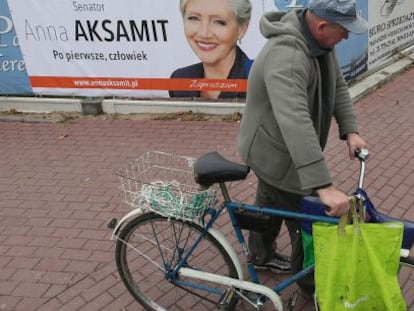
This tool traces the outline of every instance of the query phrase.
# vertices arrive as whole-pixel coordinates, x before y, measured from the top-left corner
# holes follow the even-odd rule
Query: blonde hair
[[[239,24],[249,23],[251,16],[252,8],[251,1],[249,0],[227,0],[225,1],[229,1],[230,5],[233,9]],[[180,9],[182,16],[184,16],[188,0],[180,0]]]

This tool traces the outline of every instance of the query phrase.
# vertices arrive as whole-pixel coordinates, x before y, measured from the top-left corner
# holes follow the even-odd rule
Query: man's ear
[[[330,23],[324,20],[320,20],[317,24],[315,28],[318,32],[322,32],[328,27]]]

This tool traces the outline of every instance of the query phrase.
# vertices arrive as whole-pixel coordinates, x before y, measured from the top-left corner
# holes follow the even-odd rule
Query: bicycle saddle
[[[195,181],[199,184],[203,186],[209,186],[215,183],[221,183],[231,181],[242,180],[246,178],[250,170],[251,169],[247,166],[230,161],[226,159],[217,152],[210,152],[205,154],[198,158],[194,165],[194,173]]]

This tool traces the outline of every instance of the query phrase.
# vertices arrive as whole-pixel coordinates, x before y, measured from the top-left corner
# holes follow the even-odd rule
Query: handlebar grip
[[[355,157],[357,157],[360,161],[364,161],[368,158],[369,154],[369,153],[368,149],[362,148],[364,149],[357,149],[355,152]]]

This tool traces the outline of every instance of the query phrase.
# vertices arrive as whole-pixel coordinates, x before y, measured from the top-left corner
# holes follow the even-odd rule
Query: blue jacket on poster
[[[247,79],[250,69],[252,62],[242,50],[238,46],[236,49],[236,57],[235,62],[233,66],[230,71],[229,75],[227,79]],[[171,74],[171,78],[196,78],[200,79],[204,78],[204,71],[202,63],[198,63],[185,67],[177,69]],[[200,97],[200,91],[190,91],[170,90],[169,93],[170,97]],[[246,92],[221,92],[218,98],[222,99],[237,98],[246,98]]]

